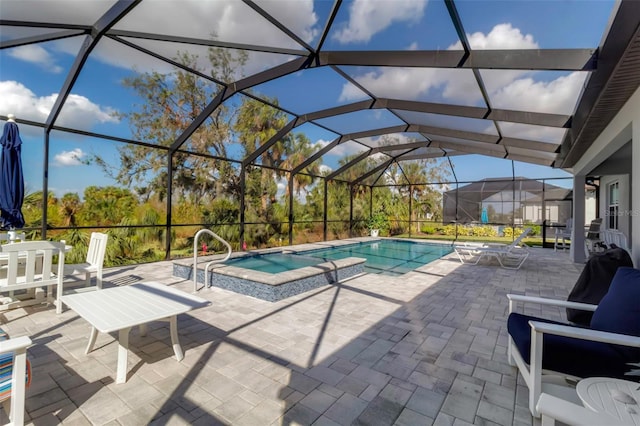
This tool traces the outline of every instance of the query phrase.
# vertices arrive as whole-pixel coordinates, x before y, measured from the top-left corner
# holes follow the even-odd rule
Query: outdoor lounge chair
[[[519,269],[527,258],[529,253],[522,243],[523,239],[531,232],[531,228],[526,228],[510,245],[498,244],[470,245],[470,244],[454,245],[454,249],[461,263],[466,263],[476,265],[484,258],[496,258],[501,267],[509,269]]]
[[[628,267],[620,267],[616,273],[608,291],[598,305],[508,294],[509,312],[507,323],[508,335],[508,359],[510,364],[517,366],[529,390],[529,408],[534,417],[539,415],[536,405],[542,392],[548,393],[566,400],[575,401],[575,391],[568,386],[569,382],[589,377],[610,377],[634,381],[634,376],[627,375],[632,368],[629,364],[640,362],[640,270]],[[534,303],[542,305],[593,311],[593,315],[589,328],[530,316],[514,312],[517,303]]]

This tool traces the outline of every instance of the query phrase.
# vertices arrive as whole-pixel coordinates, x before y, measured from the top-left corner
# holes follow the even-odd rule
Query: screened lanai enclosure
[[[573,201],[571,167],[596,136],[599,124],[588,117],[610,88],[606,83],[636,34],[638,2],[590,1],[587,7],[576,2],[535,1],[375,0],[229,0],[155,1],[151,0],[41,1],[0,0],[0,119],[6,122],[13,113],[23,141],[22,154],[26,191],[23,207],[25,230],[33,237],[67,240],[82,254],[90,232],[99,228],[112,236],[106,263],[117,264],[189,256],[196,231],[211,228],[239,250],[368,235],[368,218],[383,214],[386,225],[382,235],[459,237],[462,229],[475,224],[500,230],[532,224],[543,241],[571,216]],[[217,250],[213,242],[203,251]]]

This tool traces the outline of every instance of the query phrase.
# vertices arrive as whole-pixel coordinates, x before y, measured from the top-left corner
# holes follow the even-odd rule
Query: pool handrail
[[[205,228],[200,230],[195,234],[194,239],[193,273],[193,280],[194,286],[193,291],[194,293],[198,291],[197,286],[197,268],[198,246],[198,242],[199,238],[202,234],[206,233],[210,235],[219,241],[226,246],[227,250],[227,254],[225,258],[211,261],[206,264],[204,270],[204,287],[207,287],[207,276],[209,267],[213,264],[223,262],[229,259],[232,253],[232,249],[230,245],[227,241],[223,239],[214,232],[210,230]]]

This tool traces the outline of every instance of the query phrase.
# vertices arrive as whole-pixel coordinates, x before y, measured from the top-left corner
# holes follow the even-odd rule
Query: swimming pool
[[[203,258],[198,262],[197,281],[208,287],[217,287],[265,300],[274,302],[329,284],[339,282],[366,272],[390,276],[399,276],[423,266],[452,252],[452,245],[402,240],[386,239],[369,240],[368,238],[327,242],[282,248],[262,250],[255,252],[242,252],[234,253],[232,258],[222,263],[212,265],[208,274],[204,274],[204,264],[216,257]],[[173,275],[186,279],[193,279],[193,267],[189,260],[174,260]]]
[[[348,257],[359,257],[367,259],[364,266],[366,272],[391,276],[399,276],[440,258],[452,252],[452,244],[441,244],[387,239],[383,239],[378,241],[357,243],[344,246],[300,252],[307,256],[329,260],[342,259]]]
[[[352,257],[367,259],[364,265],[365,272],[392,276],[399,276],[440,258],[452,252],[452,246],[448,244],[438,244],[388,239],[376,240],[326,248],[285,253],[284,252],[260,254],[228,260],[224,264],[236,267],[269,273],[280,273],[318,264],[324,262]]]

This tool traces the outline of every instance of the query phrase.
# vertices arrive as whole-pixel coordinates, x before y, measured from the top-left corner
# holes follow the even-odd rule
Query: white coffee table
[[[93,349],[98,331],[103,333],[118,332],[118,357],[116,383],[125,383],[127,378],[128,344],[129,332],[132,327],[140,326],[140,334],[144,335],[146,331],[146,324],[152,321],[163,320],[169,321],[171,340],[177,361],[183,360],[183,353],[179,342],[177,330],[177,315],[183,313],[210,305],[208,300],[190,294],[159,283],[151,282],[145,282],[132,285],[67,295],[61,298],[62,302],[90,323],[92,328],[85,354],[87,354]]]
[[[596,412],[603,413],[620,420],[623,424],[636,425],[640,425],[640,391],[638,390],[640,383],[611,378],[596,377],[594,378],[589,378],[579,381],[576,387],[577,394],[586,407]],[[626,404],[613,398],[614,392],[623,392],[634,398],[637,404]]]

